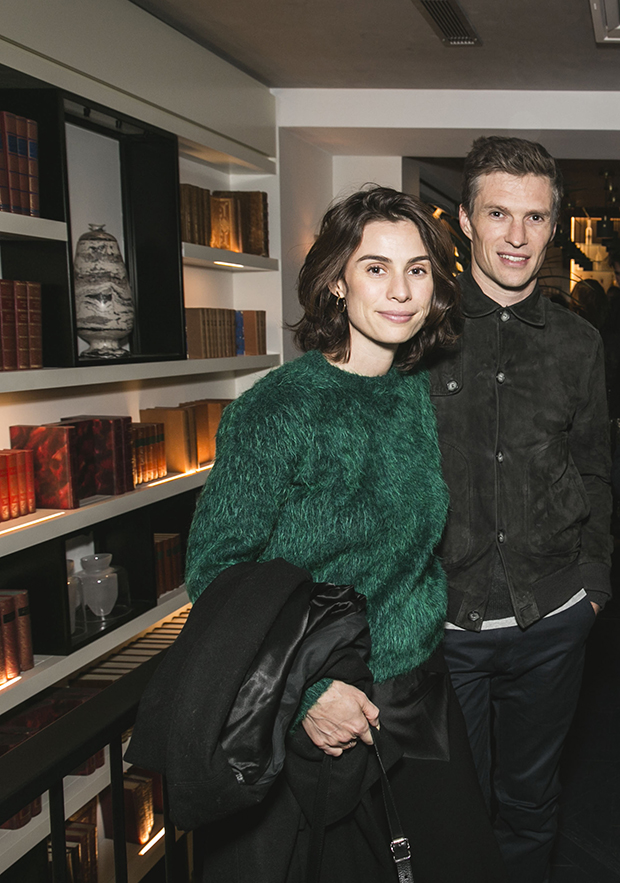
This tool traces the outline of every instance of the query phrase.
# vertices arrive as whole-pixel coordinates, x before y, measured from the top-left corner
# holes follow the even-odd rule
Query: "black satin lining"
[[[428,664],[380,684],[373,685],[371,699],[380,709],[380,728],[385,729],[396,739],[407,758],[449,761],[448,715],[448,675],[445,671],[430,670]]]

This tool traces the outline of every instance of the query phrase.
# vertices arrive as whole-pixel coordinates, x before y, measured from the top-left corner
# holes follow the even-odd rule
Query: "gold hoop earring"
[[[344,295],[336,295],[337,302],[336,306],[339,313],[344,314],[347,308],[346,299]]]

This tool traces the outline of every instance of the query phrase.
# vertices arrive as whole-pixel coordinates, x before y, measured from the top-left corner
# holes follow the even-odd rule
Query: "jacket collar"
[[[463,314],[469,318],[480,318],[491,314],[501,307],[498,303],[485,295],[473,278],[470,268],[458,276],[458,281],[463,295],[461,307]],[[545,299],[541,294],[539,285],[537,281],[534,291],[525,299],[511,306],[505,308],[517,318],[528,324],[541,327],[545,325]]]

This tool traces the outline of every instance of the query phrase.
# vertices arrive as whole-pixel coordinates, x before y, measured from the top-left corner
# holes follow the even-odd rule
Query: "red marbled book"
[[[38,508],[52,508],[71,509],[79,507],[77,468],[76,430],[73,425],[57,424],[47,424],[38,426],[24,425],[10,426],[11,448],[28,449],[33,451],[36,503]]]

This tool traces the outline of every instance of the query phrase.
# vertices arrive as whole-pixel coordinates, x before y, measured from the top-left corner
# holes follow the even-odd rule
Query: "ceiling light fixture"
[[[606,44],[616,42],[620,42],[620,5],[619,0],[590,0],[591,13],[594,29],[596,42],[600,44]]]
[[[411,0],[421,12],[445,45],[452,46],[472,46],[483,45],[463,12],[455,0]],[[592,2],[602,2],[602,0],[592,0]]]

